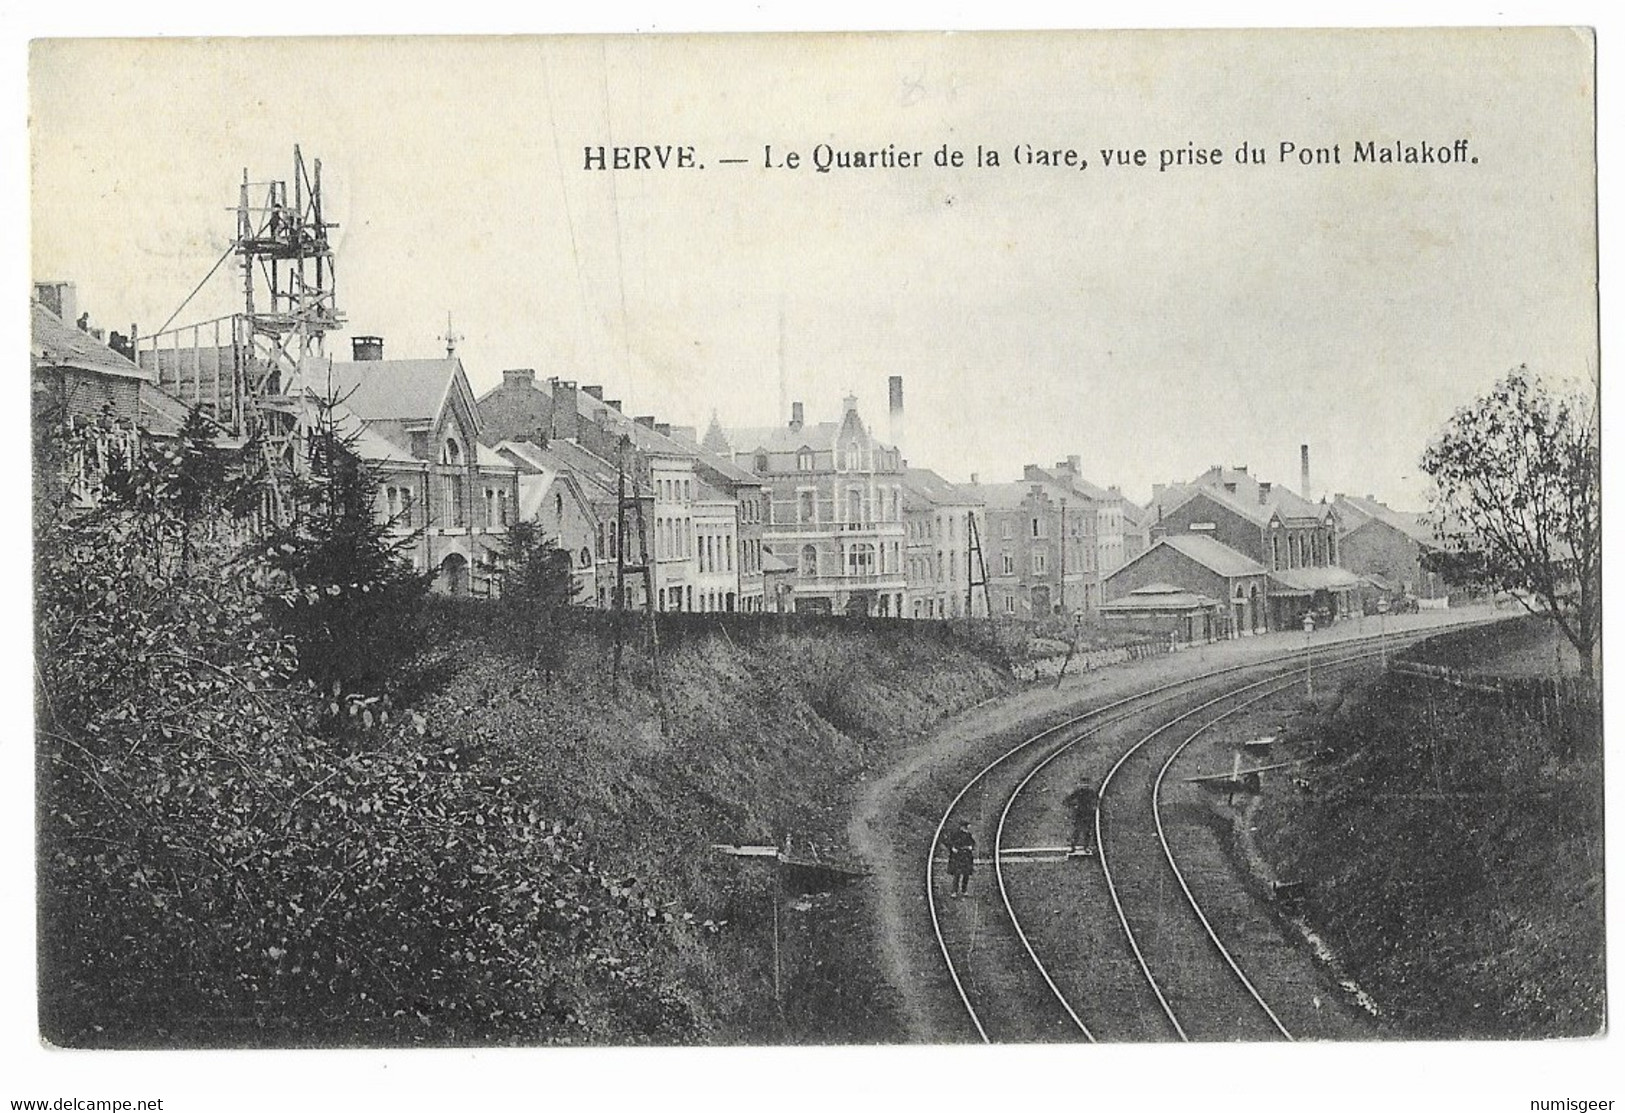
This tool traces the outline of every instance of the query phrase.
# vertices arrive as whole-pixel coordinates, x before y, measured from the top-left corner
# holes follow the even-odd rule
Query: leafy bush
[[[602,873],[582,832],[541,813],[518,781],[457,737],[440,735],[423,715],[301,680],[298,637],[266,616],[286,599],[261,547],[235,553],[217,511],[199,510],[205,542],[182,541],[173,528],[176,454],[155,448],[118,480],[124,489],[88,513],[54,500],[36,518],[39,941],[42,1033],[57,1044],[112,1046],[684,1039],[692,1028],[685,1004],[649,971],[698,930],[631,878]]]

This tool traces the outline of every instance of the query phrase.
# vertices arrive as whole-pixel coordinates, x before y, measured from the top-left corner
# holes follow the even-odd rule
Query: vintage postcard
[[[94,1070],[57,1108],[167,1108],[158,1075],[104,1073],[102,1050],[349,1049],[338,1061],[405,1064],[520,1047],[538,1073],[571,1048],[1045,1044],[1206,1043],[1190,1085],[1291,1055],[1268,1044],[1428,1041],[1471,1064],[1448,1099],[1536,1109],[1606,1108],[1589,1074],[1513,1092],[1485,1063],[1605,1034],[1596,39],[1587,28],[38,40],[29,49],[37,1037]]]

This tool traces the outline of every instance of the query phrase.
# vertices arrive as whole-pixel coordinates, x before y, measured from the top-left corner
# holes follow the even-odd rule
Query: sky
[[[344,358],[351,333],[383,335],[388,356],[440,354],[449,320],[477,393],[513,366],[602,386],[631,410],[677,424],[765,425],[788,419],[782,402],[802,400],[810,421],[837,418],[847,392],[886,437],[886,377],[904,376],[907,458],[958,481],[1019,479],[1022,464],[1080,456],[1087,477],[1136,497],[1222,462],[1298,486],[1298,445],[1311,445],[1313,494],[1370,493],[1410,509],[1426,502],[1418,454],[1448,415],[1520,362],[1560,379],[1596,374],[1591,42],[1575,31],[835,35],[809,40],[761,37],[49,41],[32,48],[33,276],[75,280],[81,304],[102,327],[161,326],[228,247],[239,180],[289,177],[294,143],[322,162],[347,328],[327,349]],[[587,170],[587,146],[688,146],[704,170]],[[1447,145],[1465,137],[1476,165],[1356,165],[1354,143]],[[920,168],[809,170],[818,147],[921,152]],[[184,308],[177,324],[232,312],[242,297],[228,265]],[[1077,150],[1083,169],[1016,163],[1021,146]],[[1219,149],[1219,166],[1157,168],[1161,150]],[[1103,165],[1102,149],[1146,150],[1146,167]],[[1338,165],[1301,165],[1296,151],[1337,145]],[[763,166],[766,147],[801,153],[801,169]],[[1235,163],[1242,142],[1265,153],[1265,165]],[[936,167],[945,144],[973,165]],[[998,152],[999,168],[974,166],[978,146]]]

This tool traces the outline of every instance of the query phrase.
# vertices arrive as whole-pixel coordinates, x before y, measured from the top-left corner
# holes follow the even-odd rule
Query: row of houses
[[[386,359],[381,337],[357,336],[348,360],[312,359],[300,370],[308,404],[325,406],[378,476],[378,515],[401,533],[419,570],[434,570],[437,589],[450,594],[495,594],[494,553],[515,521],[536,521],[570,563],[578,605],[644,604],[644,579],[625,570],[647,567],[655,608],[666,611],[796,611],[923,619],[987,615],[1030,620],[1070,615],[1165,628],[1187,639],[1236,636],[1345,617],[1373,590],[1440,598],[1447,589],[1424,569],[1432,535],[1424,524],[1368,498],[1316,502],[1236,468],[1214,467],[1191,481],[1156,488],[1148,508],[1085,479],[1076,455],[1049,466],[1027,465],[1018,481],[955,483],[907,461],[897,443],[879,438],[850,394],[831,420],[809,422],[797,401],[784,425],[763,428],[683,427],[632,413],[598,386],[506,369],[501,384],[477,397],[454,350],[432,359]],[[158,435],[174,435],[188,408],[160,387],[157,373],[62,316],[65,283],[37,287],[33,308],[35,390],[55,391],[66,412],[86,421],[98,414]],[[902,381],[891,381],[891,429],[902,428]]]

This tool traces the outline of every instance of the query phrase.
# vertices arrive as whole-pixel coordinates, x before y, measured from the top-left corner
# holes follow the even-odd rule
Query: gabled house
[[[568,556],[573,586],[571,601],[575,605],[604,607],[609,605],[608,584],[613,577],[613,561],[609,559],[607,579],[601,567],[606,561],[600,555],[605,520],[612,524],[615,504],[613,492],[595,502],[586,485],[592,481],[573,470],[558,454],[527,441],[500,441],[494,450],[519,470],[518,520],[536,522],[544,536],[554,541],[560,552]]]
[[[379,515],[403,535],[416,535],[409,551],[418,571],[435,571],[434,589],[451,595],[496,593],[495,552],[501,548],[508,524],[517,519],[519,498],[518,468],[480,441],[481,419],[461,361],[454,356],[431,359],[384,360],[381,340],[358,337],[353,361],[311,360],[301,369],[301,386],[309,400],[334,406],[341,422],[351,414],[365,432],[355,445],[378,479]]]
[[[1222,606],[1210,627],[1203,627],[1203,637],[1233,637],[1265,632],[1269,625],[1269,571],[1261,562],[1200,532],[1171,534],[1159,538],[1148,550],[1106,577],[1104,589],[1112,609],[1104,613],[1121,617],[1143,615],[1146,604],[1160,601],[1150,596],[1169,598],[1168,589],[1189,595],[1192,599],[1178,599],[1181,618],[1208,609],[1205,601],[1218,601]]]
[[[1336,494],[1333,505],[1338,509],[1341,528],[1339,546],[1344,566],[1366,580],[1375,596],[1405,595],[1417,598],[1424,606],[1447,607],[1452,587],[1431,565],[1432,559],[1446,550],[1432,526],[1421,513],[1397,511],[1369,495],[1362,497]]]
[[[88,314],[71,317],[78,311],[72,282],[37,283],[30,305],[31,330],[30,343],[31,401],[35,421],[78,431],[84,435],[75,444],[60,476],[37,477],[66,483],[68,497],[81,506],[94,501],[103,475],[114,458],[127,461],[140,451],[142,438],[174,438],[181,434],[190,408],[157,385],[156,374],[137,365],[125,352],[113,348],[88,327]]]

